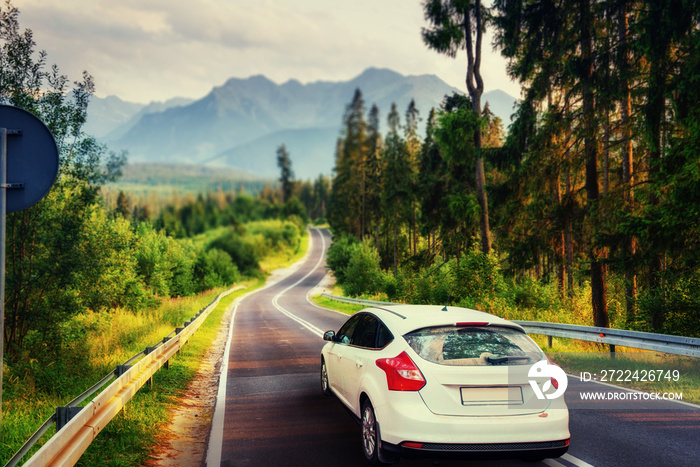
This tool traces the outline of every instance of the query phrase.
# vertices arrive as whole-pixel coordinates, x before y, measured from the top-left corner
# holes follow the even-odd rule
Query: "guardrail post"
[[[128,371],[131,367],[131,365],[118,365],[115,370],[115,376],[118,378]]]
[[[148,355],[152,352],[157,349],[157,346],[153,347],[146,347],[145,352],[144,350],[144,355]],[[152,390],[153,382],[153,378],[152,376],[147,380],[146,384],[150,390],[151,388]]]
[[[56,428],[56,432],[60,431],[67,423],[81,411],[83,407],[57,407],[55,417]]]
[[[547,336],[548,346],[550,348],[552,348],[553,342],[553,340],[552,336]]]
[[[167,370],[169,370],[169,360],[166,360],[165,364],[164,362],[164,368]],[[167,336],[163,338],[162,342],[163,344],[167,343],[170,339],[170,337],[167,337]]]
[[[610,358],[614,359],[616,355],[615,353],[616,351],[615,345],[614,344],[610,344],[609,346],[610,352]]]

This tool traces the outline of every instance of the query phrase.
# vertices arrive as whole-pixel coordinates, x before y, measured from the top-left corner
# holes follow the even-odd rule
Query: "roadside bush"
[[[178,240],[166,235],[164,231],[156,232],[148,223],[141,223],[137,230],[137,242],[134,253],[138,265],[137,270],[142,282],[143,286],[150,296],[168,297],[173,296],[187,296],[196,292],[193,283],[193,269],[196,258],[196,251],[191,241],[184,239]]]
[[[372,295],[381,292],[384,287],[384,274],[380,268],[379,264],[380,260],[377,250],[372,246],[370,242],[366,241],[365,242],[352,244],[349,249],[350,257],[347,265],[344,269],[343,274],[344,279],[341,285],[345,294],[349,296],[357,296],[365,294]]]
[[[432,265],[419,271],[415,278],[416,282],[415,303],[430,304],[449,304],[453,297],[452,288],[453,279],[449,262],[441,265]]]
[[[522,308],[554,309],[562,306],[557,287],[555,283],[547,284],[538,281],[526,276],[518,278],[505,292],[508,302],[517,307]]]
[[[689,277],[684,277],[671,283],[667,283],[664,289],[654,291],[650,290],[640,296],[638,300],[639,309],[638,320],[635,327],[639,330],[692,337],[700,337],[700,274],[694,274]],[[663,316],[663,326],[661,331],[655,331],[652,326],[652,316],[655,314]]]
[[[307,218],[306,209],[302,202],[296,197],[294,197],[287,201],[282,208],[282,213],[284,217],[288,219],[294,216],[299,218],[304,224],[307,222]]]
[[[497,257],[493,254],[486,255],[479,251],[473,250],[466,253],[461,260],[459,265],[454,267],[454,294],[460,300],[468,297],[477,301],[477,302],[491,298],[501,294],[506,290],[506,286],[498,261]]]
[[[333,271],[337,282],[341,285],[344,283],[345,277],[345,270],[349,263],[352,256],[352,246],[360,241],[355,237],[351,235],[344,235],[339,238],[335,239],[328,250],[326,261],[327,266]]]
[[[240,280],[241,276],[239,271],[228,253],[217,248],[213,248],[207,251],[200,251],[193,269],[193,273],[196,283],[196,289],[200,292],[222,286],[228,286]]]
[[[208,248],[212,249],[216,248],[225,252],[230,256],[233,262],[241,273],[251,276],[256,275],[259,270],[260,253],[258,245],[256,245],[255,240],[248,237],[242,237],[233,230],[229,230],[224,234],[213,241]]]
[[[301,237],[301,230],[298,226],[296,220],[266,220],[262,221],[251,222],[247,225],[244,232],[251,237],[259,237],[255,242],[260,256],[264,256],[270,252],[270,250],[277,251],[290,247],[296,248],[299,244]]]

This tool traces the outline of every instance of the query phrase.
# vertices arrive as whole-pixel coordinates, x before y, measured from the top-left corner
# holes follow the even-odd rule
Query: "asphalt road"
[[[327,231],[311,229],[312,244],[308,255],[296,270],[276,283],[246,296],[236,307],[231,332],[230,350],[212,430],[207,466],[365,466],[360,443],[360,429],[337,399],[324,397],[321,393],[319,379],[320,351],[324,344],[321,332],[332,329],[337,331],[347,316],[311,305],[306,296],[325,276],[325,251],[331,241]],[[501,466],[545,465],[554,466],[700,466],[700,409],[667,401],[644,408],[632,403],[623,410],[618,407],[603,409],[599,403],[570,403],[571,415],[570,428],[572,436],[569,452],[559,459],[530,464],[519,461],[466,462],[444,461],[440,465]],[[568,391],[591,390],[612,391],[608,387],[570,380]],[[403,459],[397,466],[431,466],[433,461]]]

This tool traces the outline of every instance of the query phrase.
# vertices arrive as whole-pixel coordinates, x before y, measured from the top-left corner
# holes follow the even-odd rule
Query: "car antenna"
[[[450,302],[451,296],[452,295],[448,295],[448,298],[445,305],[441,311],[446,312],[448,311],[448,309],[447,307]]]

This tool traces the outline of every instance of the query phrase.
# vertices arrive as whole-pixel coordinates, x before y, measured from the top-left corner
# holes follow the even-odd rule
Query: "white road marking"
[[[554,467],[566,467],[565,465],[559,462],[558,462],[554,459],[544,459],[542,462],[547,465]]]
[[[219,467],[221,463],[225,414],[226,388],[227,384],[228,364],[232,340],[234,323],[237,309],[241,301],[249,296],[262,291],[276,284],[281,280],[295,272],[299,265],[305,261],[312,250],[313,242],[313,237],[309,235],[309,248],[303,258],[289,268],[287,268],[288,272],[280,277],[275,281],[267,284],[259,289],[255,290],[236,299],[232,304],[233,310],[229,328],[227,341],[223,355],[222,362],[220,369],[219,383],[212,423],[208,448],[205,462],[207,466],[214,466]],[[325,240],[323,244],[325,246]]]
[[[314,267],[304,276],[296,282],[280,292],[272,298],[272,303],[281,313],[300,324],[311,332],[319,337],[322,337],[324,332],[319,328],[312,324],[300,318],[280,305],[278,301],[286,292],[295,287],[316,271],[324,259],[323,253]],[[323,252],[325,249],[325,239],[323,235],[321,235],[322,247]],[[313,244],[313,240],[311,240],[311,244],[309,248],[310,251]]]
[[[309,304],[316,308],[329,312],[332,312],[347,317],[351,316],[347,313],[344,313],[344,312],[329,308],[322,306],[314,302],[311,298],[311,294],[314,290],[315,289],[310,289],[306,296],[306,299]]]
[[[593,467],[592,465],[567,453],[563,454],[561,458],[577,466],[582,467]]]
[[[221,466],[221,459],[223,440],[225,411],[226,391],[228,368],[228,358],[232,341],[233,327],[237,309],[242,297],[235,300],[226,344],[220,368],[219,385],[217,393],[207,454],[206,459],[206,465],[217,466]]]

